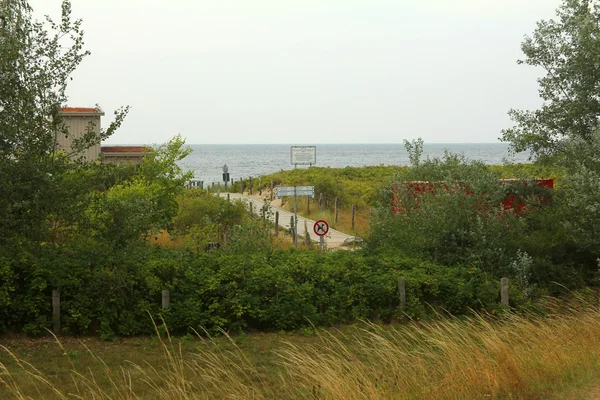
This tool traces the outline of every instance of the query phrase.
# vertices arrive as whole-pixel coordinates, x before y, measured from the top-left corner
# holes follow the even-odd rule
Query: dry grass
[[[302,347],[291,345],[280,353],[295,380],[307,390],[317,390],[319,398],[338,399],[418,399],[535,398],[600,376],[600,313],[596,305],[584,308],[576,306],[545,318],[529,318],[510,314],[500,323],[493,323],[480,316],[464,320],[448,320],[393,329],[370,325],[359,335],[345,341],[333,336],[324,336],[322,344]]]
[[[167,337],[156,341],[151,349],[126,354],[137,358],[135,362],[115,364],[112,359],[106,362],[90,354],[76,357],[86,360],[72,360],[72,351],[66,346],[62,348],[63,359],[57,361],[61,368],[53,368],[49,360],[37,369],[24,359],[32,357],[32,349],[15,351],[5,348],[0,360],[0,380],[6,387],[0,390],[0,398],[31,399],[139,399],[362,399],[537,399],[554,393],[552,399],[564,398],[556,393],[595,393],[580,388],[600,384],[600,310],[597,303],[579,299],[566,303],[547,301],[545,316],[504,315],[500,320],[479,316],[462,319],[451,319],[392,327],[369,324],[337,330],[321,331],[313,336],[262,334],[232,338],[180,340]],[[94,353],[109,357],[124,354],[125,344],[106,345],[98,343]]]
[[[165,248],[181,248],[185,247],[185,242],[183,238],[172,237],[166,230],[161,230],[161,231],[150,236],[148,240],[151,244]]]

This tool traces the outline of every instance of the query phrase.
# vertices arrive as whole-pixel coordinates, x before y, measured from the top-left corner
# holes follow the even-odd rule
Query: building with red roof
[[[94,107],[70,107],[66,106],[59,110],[59,114],[62,118],[67,130],[67,134],[59,133],[56,136],[56,148],[74,157],[78,157],[82,156],[89,161],[94,161],[99,160],[104,163],[123,163],[138,164],[140,163],[144,153],[151,149],[144,146],[102,146],[100,141],[90,147],[82,152],[76,152],[73,146],[75,140],[82,137],[91,130],[99,137],[101,130],[101,117],[105,115],[104,111],[98,106]]]

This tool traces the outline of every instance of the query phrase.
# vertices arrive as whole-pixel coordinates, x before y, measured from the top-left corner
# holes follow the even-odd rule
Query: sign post
[[[314,186],[294,186],[292,187],[280,187],[276,188],[276,198],[280,198],[286,196],[294,196],[294,231],[295,229],[294,237],[294,241],[295,247],[298,247],[297,232],[297,195],[305,195],[308,197],[314,197]]]
[[[227,190],[227,185],[229,181],[230,177],[229,173],[228,172],[228,167],[226,164],[222,167],[223,171],[223,179],[225,186],[225,190]]]
[[[298,187],[294,186],[294,227],[295,230],[294,239],[295,246],[297,249],[298,245],[298,230],[297,225],[298,227],[297,210],[297,188]]]
[[[324,238],[327,233],[328,233],[329,229],[328,223],[324,220],[319,220],[315,222],[313,229],[316,235],[320,236],[320,252],[324,252],[325,245]]]

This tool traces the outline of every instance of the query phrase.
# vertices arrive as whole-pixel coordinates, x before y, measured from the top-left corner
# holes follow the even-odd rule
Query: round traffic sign
[[[321,236],[325,236],[328,232],[329,228],[328,223],[324,220],[319,220],[315,222],[313,229],[316,235]]]

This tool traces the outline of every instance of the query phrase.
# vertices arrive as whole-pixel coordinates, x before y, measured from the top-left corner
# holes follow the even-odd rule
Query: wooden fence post
[[[52,299],[53,321],[53,329],[54,333],[58,333],[60,330],[60,291],[58,290],[52,290]]]
[[[252,195],[253,193],[252,177],[249,177],[249,194]]]
[[[244,191],[243,178],[240,177],[240,192],[242,195]]]
[[[164,310],[168,310],[170,305],[170,295],[169,290],[162,290],[162,307]]]
[[[405,313],[406,309],[406,282],[404,278],[398,278],[397,283],[399,297],[400,303],[400,307],[403,314]]]
[[[230,202],[230,195],[231,194],[227,193],[227,201]]]
[[[501,302],[504,306],[508,307],[509,303],[509,290],[508,292],[509,286],[509,282],[508,278],[504,277],[506,278],[501,278]]]
[[[294,216],[292,216],[294,215],[290,216],[290,227],[292,235],[292,239],[295,244],[296,229],[295,225]]]
[[[334,211],[335,215],[334,222],[337,223],[338,221],[338,199],[336,196],[335,201]]]
[[[270,201],[273,201],[274,182],[272,181],[274,180],[271,180],[270,185]]]
[[[276,211],[275,216],[275,236],[278,236],[278,231],[279,231],[278,227],[279,223],[279,211]]]
[[[253,212],[253,204],[251,201],[249,204],[249,211],[251,215]]]

